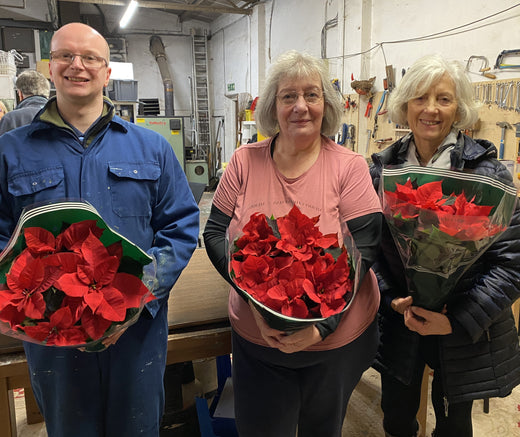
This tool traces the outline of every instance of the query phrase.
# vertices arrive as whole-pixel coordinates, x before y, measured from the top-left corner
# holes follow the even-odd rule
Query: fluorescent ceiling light
[[[122,28],[126,27],[136,10],[138,6],[138,2],[135,0],[131,0],[124,14],[119,23],[121,28]]]

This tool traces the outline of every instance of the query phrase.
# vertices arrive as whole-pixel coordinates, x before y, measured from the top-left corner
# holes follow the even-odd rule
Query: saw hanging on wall
[[[512,50],[503,50],[498,56],[494,68],[499,69],[520,68],[520,49],[514,49]],[[505,58],[512,57],[516,58],[516,64],[508,63],[505,62]]]

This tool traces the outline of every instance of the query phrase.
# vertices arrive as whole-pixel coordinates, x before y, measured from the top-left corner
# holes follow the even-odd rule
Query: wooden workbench
[[[227,312],[227,305],[229,286],[216,271],[207,257],[205,249],[196,249],[188,265],[179,278],[170,294],[168,315],[169,327],[167,364],[225,355],[231,353],[231,333]],[[38,410],[31,387],[26,359],[21,344],[16,345],[11,343],[4,348],[0,347],[0,437],[17,437],[13,389],[24,388],[28,423],[37,423],[43,420]]]

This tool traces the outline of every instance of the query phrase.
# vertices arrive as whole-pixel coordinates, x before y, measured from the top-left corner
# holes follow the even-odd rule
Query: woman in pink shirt
[[[362,256],[362,283],[349,308],[344,312],[290,334],[271,328],[256,309],[232,287],[229,300],[229,315],[233,331],[233,380],[236,424],[240,435],[251,437],[288,437],[297,435],[301,437],[340,437],[349,397],[364,371],[371,365],[378,345],[377,312],[379,304],[379,293],[374,273],[369,270],[379,246],[382,217],[379,200],[372,184],[364,157],[335,143],[327,137],[338,132],[343,109],[338,93],[331,85],[326,68],[322,62],[308,55],[292,51],[284,54],[271,68],[264,90],[259,99],[255,117],[260,132],[270,138],[260,142],[241,146],[234,152],[215,193],[211,212],[204,234],[206,250],[217,270],[233,285],[228,273],[225,234],[237,235],[255,211],[276,217],[286,215],[295,204],[308,217],[320,216],[318,226],[323,234],[340,232],[341,223],[346,223]]]

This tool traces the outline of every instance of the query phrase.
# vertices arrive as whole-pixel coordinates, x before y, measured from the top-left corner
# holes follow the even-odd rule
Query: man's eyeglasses
[[[302,95],[306,103],[311,105],[318,104],[323,98],[323,91],[315,89],[317,90],[308,91],[303,93],[299,93],[291,91],[283,92],[280,93],[276,96],[282,105],[289,106],[293,105],[297,102],[299,97]]]
[[[66,51],[53,51],[50,54],[50,59],[59,64],[65,64],[69,65],[72,64],[75,58],[78,57],[80,58],[82,63],[85,68],[99,68],[103,66],[108,66],[107,60],[101,57],[90,54],[76,54]]]

